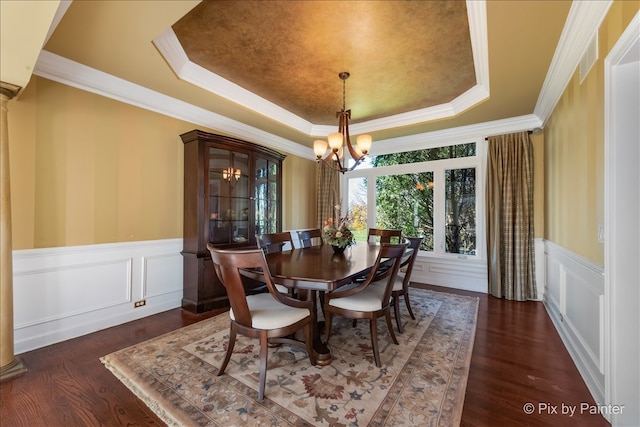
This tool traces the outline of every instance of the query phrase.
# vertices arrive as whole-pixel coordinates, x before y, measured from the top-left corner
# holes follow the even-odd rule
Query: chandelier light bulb
[[[327,149],[327,142],[323,140],[315,140],[313,146],[314,152],[316,156],[317,159],[321,159],[325,154]]]
[[[342,133],[338,132],[333,132],[328,135],[328,144],[330,147],[334,152],[338,150],[342,147],[343,141],[343,137]]]
[[[359,135],[357,138],[357,143],[356,141],[357,149],[364,155],[368,154],[372,144],[372,138],[369,134],[365,134],[363,135]]]

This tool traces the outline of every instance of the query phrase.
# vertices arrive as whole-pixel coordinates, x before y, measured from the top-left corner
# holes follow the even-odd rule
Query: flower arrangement
[[[354,244],[355,244],[354,235],[348,227],[347,224],[349,220],[349,216],[339,217],[340,207],[338,204],[335,208],[338,215],[336,218],[329,218],[324,221],[323,234],[323,238],[326,243],[339,248],[345,248]]]

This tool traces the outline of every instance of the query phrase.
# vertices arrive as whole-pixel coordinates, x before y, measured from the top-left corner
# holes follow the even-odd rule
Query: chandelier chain
[[[345,111],[346,105],[346,79],[343,79],[343,103],[342,110]]]

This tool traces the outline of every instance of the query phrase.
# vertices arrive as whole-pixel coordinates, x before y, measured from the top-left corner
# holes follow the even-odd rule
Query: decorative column
[[[9,100],[16,96],[21,87],[0,81],[0,183],[0,382],[25,373],[27,370],[21,360],[14,355],[14,330],[13,307],[12,226],[11,217],[11,204],[9,155],[8,118],[7,104]]]

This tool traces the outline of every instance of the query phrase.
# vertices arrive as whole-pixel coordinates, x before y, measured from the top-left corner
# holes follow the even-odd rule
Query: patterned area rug
[[[367,321],[359,321],[355,328],[349,320],[335,316],[330,343],[333,359],[329,366],[310,366],[306,353],[298,348],[284,345],[270,349],[264,402],[256,402],[259,373],[258,341],[239,336],[230,362],[224,376],[216,376],[225,354],[229,327],[228,312],[102,357],[102,363],[169,425],[182,426],[405,426],[459,426],[475,332],[478,302],[476,298],[411,288],[411,300],[416,320],[410,319],[403,304],[405,333],[397,335],[400,345],[393,344],[383,319],[378,320],[379,340],[382,369],[375,366]]]

